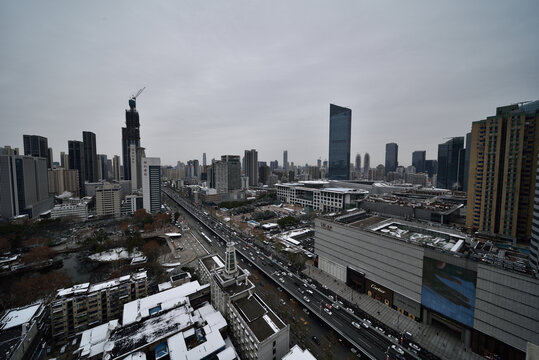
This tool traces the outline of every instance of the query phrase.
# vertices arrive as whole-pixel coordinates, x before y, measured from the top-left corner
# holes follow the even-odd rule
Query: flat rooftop
[[[286,327],[286,326],[273,312],[256,294],[233,302],[234,306],[247,324],[260,343]]]

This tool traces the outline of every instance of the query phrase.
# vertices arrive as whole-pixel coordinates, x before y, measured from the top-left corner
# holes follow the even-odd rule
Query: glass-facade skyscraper
[[[348,180],[350,175],[350,158],[351,136],[351,109],[330,104],[330,123],[329,146],[329,163],[328,178],[334,180]]]
[[[464,137],[455,137],[438,146],[438,162],[437,185],[438,188],[448,189],[459,188],[462,186],[464,167],[464,161],[462,149],[464,148]],[[462,163],[461,167],[458,166]]]
[[[388,143],[387,145],[386,143],[385,165],[385,169],[386,175],[388,172],[392,172],[396,171],[398,164],[398,145],[395,143]]]

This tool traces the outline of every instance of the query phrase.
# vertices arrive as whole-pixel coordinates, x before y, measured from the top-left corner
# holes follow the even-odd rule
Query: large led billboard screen
[[[424,306],[465,325],[473,328],[473,323],[476,289],[477,272],[431,258],[425,257],[423,267],[422,302]]]

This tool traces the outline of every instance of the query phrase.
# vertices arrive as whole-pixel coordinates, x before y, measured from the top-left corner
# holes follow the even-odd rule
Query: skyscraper
[[[47,159],[47,165],[49,169],[52,169],[53,167],[53,149],[49,147],[47,153],[48,154]]]
[[[288,169],[288,152],[289,151],[285,150],[283,152],[283,168],[286,172]]]
[[[369,153],[365,153],[364,158],[364,174],[367,178],[369,173],[370,167],[370,157]]]
[[[120,158],[118,155],[114,155],[113,160],[113,179],[118,181],[121,180]]]
[[[69,159],[68,154],[64,153],[66,152],[61,152],[60,155],[60,159],[61,167],[67,170],[69,169]]]
[[[386,145],[385,162],[385,169],[386,175],[388,172],[392,172],[396,171],[398,164],[398,145],[395,143],[387,143]]]
[[[258,186],[258,152],[254,149],[250,150],[245,150],[244,156],[245,162],[245,176],[249,176],[249,186]]]
[[[536,165],[535,186],[536,191],[534,193],[534,204],[532,222],[530,250],[530,264],[533,269],[537,272],[539,272],[539,191],[536,190],[539,189],[539,156],[538,156]]]
[[[69,158],[69,168],[73,170],[79,170],[79,194],[82,198],[85,195],[84,180],[86,177],[86,170],[84,164],[84,145],[82,141],[72,140],[68,140]]]
[[[97,175],[98,180],[107,180],[108,178],[107,163],[107,155],[105,154],[97,154],[97,164],[98,162],[97,171],[98,177]]]
[[[53,198],[49,196],[49,190],[47,168],[47,159],[39,157],[16,155],[0,155],[0,216],[8,219],[15,216],[26,214],[31,218],[33,218],[48,210],[52,209],[54,203]]]
[[[142,180],[143,198],[143,205],[148,213],[155,213],[161,211],[161,173],[160,158],[142,158],[142,169],[143,176]]]
[[[361,170],[361,156],[358,152],[356,155],[355,162],[355,168],[356,172],[360,172]]]
[[[23,139],[24,155],[28,156],[39,157],[47,158],[47,164],[49,163],[48,156],[49,158],[48,145],[48,141],[46,137],[35,135],[23,135]]]
[[[436,160],[426,160],[425,163],[425,170],[430,178],[432,179],[435,174],[437,174],[438,170],[438,161]]]
[[[131,180],[131,170],[130,145],[134,145],[140,148],[140,129],[139,114],[136,108],[136,99],[131,98],[129,102],[130,109],[125,111],[126,123],[126,127],[122,127],[122,152],[123,160],[124,180]]]
[[[437,188],[450,189],[457,189],[461,188],[463,179],[464,160],[462,150],[464,146],[464,137],[455,137],[442,144],[439,144],[438,149],[438,161],[437,184]],[[461,161],[462,163],[462,168],[458,168]],[[463,169],[460,172],[459,169]]]
[[[414,151],[412,154],[412,166],[414,166],[416,170],[416,173],[421,173],[425,172],[426,151]]]
[[[93,182],[98,182],[98,165],[96,143],[96,137],[95,133],[87,131],[83,131],[84,157],[84,162],[85,172],[84,181]]]
[[[533,102],[505,106],[496,108],[496,115],[490,116],[483,120],[472,123],[470,154],[466,225],[488,233],[498,234],[519,241],[529,241],[531,232],[533,215],[533,204],[539,147],[539,100]]]
[[[467,132],[465,139],[466,149],[465,147],[464,163],[462,189],[464,192],[468,192],[469,170],[470,156],[471,148],[470,150],[471,144],[471,132],[469,132],[468,134]]]
[[[329,141],[329,163],[328,178],[335,180],[348,180],[350,173],[350,157],[351,135],[351,109],[330,104],[330,118]]]
[[[208,165],[207,164],[206,154],[204,151],[203,156],[203,165],[204,167]]]

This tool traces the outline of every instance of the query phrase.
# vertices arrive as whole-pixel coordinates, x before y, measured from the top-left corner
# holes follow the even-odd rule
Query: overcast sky
[[[426,150],[428,160],[437,158],[437,145],[447,137],[462,136],[471,129],[471,122],[495,114],[495,107],[539,98],[539,1],[271,1],[18,1],[2,1],[0,5],[0,144],[22,148],[22,134],[35,134],[47,137],[57,162],[61,151],[67,151],[67,140],[82,140],[82,130],[96,132],[98,153],[121,156],[121,133],[129,97],[142,87],[147,87],[137,102],[141,125],[141,142],[148,156],[160,157],[163,165],[198,158],[206,151],[208,160],[254,148],[259,151],[259,161],[282,160],[282,151],[287,148],[289,161],[304,165],[328,158],[329,103],[352,108],[352,133],[351,162],[357,153],[370,152],[372,167],[384,162],[385,143],[396,142],[399,146],[399,164],[410,165],[413,150]]]

